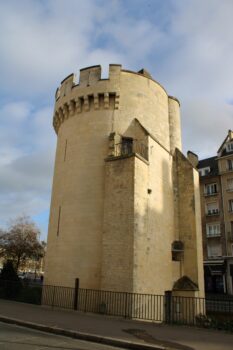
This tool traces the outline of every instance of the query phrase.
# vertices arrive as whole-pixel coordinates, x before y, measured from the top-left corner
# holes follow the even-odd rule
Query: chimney
[[[187,153],[187,157],[189,161],[190,161],[194,168],[196,168],[198,164],[199,160],[197,155],[191,151],[188,151]]]
[[[230,140],[232,140],[233,138],[233,131],[232,130],[228,130],[228,135]]]

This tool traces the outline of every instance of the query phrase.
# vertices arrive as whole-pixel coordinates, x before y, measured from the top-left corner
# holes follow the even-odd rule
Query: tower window
[[[130,138],[123,137],[122,140],[122,150],[121,148],[122,155],[129,155],[133,153],[133,140],[134,139]]]
[[[58,218],[57,229],[57,236],[59,236],[60,230],[60,222],[61,210],[61,206],[59,206]]]
[[[67,146],[67,139],[66,139],[64,153],[64,162],[66,160]]]

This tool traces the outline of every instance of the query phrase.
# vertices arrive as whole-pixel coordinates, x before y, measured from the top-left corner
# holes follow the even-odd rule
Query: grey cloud
[[[50,89],[54,89],[57,83],[61,80],[68,74],[79,67],[85,66],[90,54],[95,55],[95,48],[91,46],[92,39],[95,35],[95,27],[100,12],[105,13],[104,8],[100,8],[95,2],[91,1],[79,2],[69,0],[69,6],[63,1],[48,1],[46,3],[33,3],[29,1],[12,1],[2,4],[0,19],[0,25],[1,31],[5,34],[0,38],[1,58],[0,70],[6,91],[18,91],[19,96],[34,96],[37,94],[46,94]],[[106,53],[108,53],[113,57],[118,58],[119,54],[113,50],[108,50],[99,58],[106,59]]]
[[[13,161],[9,164],[4,166],[0,174],[0,192],[3,193],[25,192],[32,191],[37,191],[37,196],[40,197],[42,191],[45,193],[50,190],[52,174],[53,170],[54,154],[48,153],[46,154],[43,153],[39,154],[33,154],[26,156],[20,157]]]
[[[179,3],[175,2],[176,6],[176,10],[173,17],[171,28],[171,39],[177,43],[172,54],[172,58],[173,62],[171,67],[170,84],[172,84],[172,89],[176,89],[186,98],[191,96],[200,97],[204,96],[208,98],[222,100],[228,96],[232,96],[233,85],[232,72],[233,48],[233,39],[232,35],[233,27],[232,17],[233,7],[233,2],[226,0],[221,1],[209,0],[204,1],[196,0],[194,1],[182,1]],[[169,58],[165,59],[165,65],[167,65]]]
[[[35,192],[31,191],[26,192],[14,193],[9,193],[6,195],[0,194],[0,227],[4,226],[9,220],[9,219],[14,218],[23,214],[32,216],[37,214],[41,211],[48,210],[49,208],[49,199],[50,199],[48,195],[40,196]]]
[[[215,156],[219,147],[224,139],[229,128],[233,126],[233,105],[222,104],[208,100],[193,99],[185,101],[182,110],[183,141],[184,147],[184,151],[191,150],[198,154],[200,158]]]

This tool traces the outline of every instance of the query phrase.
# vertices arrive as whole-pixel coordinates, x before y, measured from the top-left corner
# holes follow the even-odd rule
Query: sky
[[[183,152],[190,150],[198,154],[200,159],[216,155],[217,150],[227,133],[228,129],[233,129],[233,0],[71,0],[0,0],[0,123],[0,227],[5,227],[10,220],[22,215],[30,215],[41,229],[41,238],[46,240],[56,144],[56,135],[52,127],[52,122],[55,92],[61,81],[71,73],[78,73],[79,69],[87,66],[101,64],[105,75],[110,63],[121,63],[123,68],[137,71],[142,68],[147,69],[157,81],[163,85],[170,95],[177,97],[181,103]]]

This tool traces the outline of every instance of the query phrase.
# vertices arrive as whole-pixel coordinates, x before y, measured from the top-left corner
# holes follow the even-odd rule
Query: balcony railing
[[[206,214],[206,216],[215,216],[220,214],[219,209],[211,209],[213,210],[208,210]]]
[[[204,196],[206,197],[209,196],[213,196],[218,194],[218,193],[217,189],[216,191],[212,191],[204,192]]]
[[[217,232],[215,233],[209,233],[205,234],[207,235],[207,238],[218,237],[222,236],[221,235],[221,232]]]
[[[131,141],[133,142],[128,142],[124,143],[124,142],[116,144],[115,143],[114,152],[114,157],[127,156],[133,155],[134,154],[138,154],[145,159],[148,160],[148,147],[142,143],[135,141]]]

